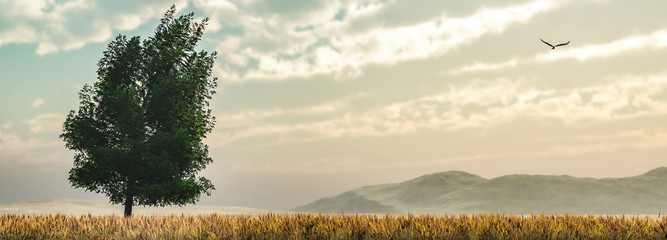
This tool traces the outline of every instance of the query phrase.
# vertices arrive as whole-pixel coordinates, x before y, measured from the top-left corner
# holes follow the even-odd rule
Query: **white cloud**
[[[600,155],[605,153],[626,152],[640,153],[650,149],[664,149],[667,145],[667,129],[661,128],[654,129],[621,131],[617,133],[588,136],[576,136],[563,139],[552,139],[549,142],[526,149],[525,148],[513,149],[507,151],[478,153],[479,152],[443,157],[420,159],[414,159],[410,161],[399,161],[394,163],[396,168],[404,169],[417,167],[428,168],[450,168],[456,165],[466,165],[470,166],[471,162],[493,164],[501,161],[514,167],[516,166],[507,162],[515,162],[525,164],[550,164],[562,165],[563,160],[576,162],[604,162],[604,160],[586,159],[591,155]],[[572,138],[579,138],[584,137],[593,138],[592,141],[581,142]],[[637,159],[633,159],[632,164],[637,164],[638,161],[644,161]],[[549,161],[543,161],[547,159],[554,159]]]
[[[307,107],[288,110],[278,109],[259,111],[252,110],[239,113],[235,114],[224,114],[217,117],[220,119],[222,119],[226,122],[245,122],[264,118],[290,114],[293,115],[312,115],[328,113],[338,112],[345,108],[346,103],[336,100],[313,106]]]
[[[291,132],[293,130],[282,126],[262,125],[266,120],[272,118],[291,117],[295,116],[299,117],[337,113],[341,112],[348,107],[346,100],[335,100],[320,104],[301,108],[291,109],[250,110],[232,114],[221,114],[216,116],[218,123],[216,129],[245,129],[241,131],[230,133],[226,130],[219,131],[215,129],[207,138],[209,143],[217,145],[224,144],[232,141],[238,139],[266,134]],[[361,96],[358,94],[353,97]]]
[[[123,31],[127,31],[135,29],[139,27],[140,25],[146,21],[146,19],[142,19],[142,17],[137,15],[126,14],[122,14],[118,16],[117,17],[116,24],[116,28],[119,30]]]
[[[12,126],[13,128],[13,122],[9,121],[11,122],[8,122],[4,124],[1,127],[0,125],[0,129],[2,129],[6,130],[11,128]]]
[[[63,143],[57,140],[46,141],[40,138],[25,138],[15,134],[5,132],[4,129],[0,129],[0,169],[15,164],[32,164],[36,163],[40,164],[47,163],[63,163],[71,161],[72,157],[66,150],[63,145]]]
[[[194,6],[204,10],[205,12],[210,13],[222,13],[220,14],[215,14],[209,17],[217,20],[210,21],[207,29],[211,31],[215,32],[221,29],[221,22],[227,22],[219,18],[221,17],[225,18],[229,18],[224,15],[229,15],[229,13],[237,13],[238,11],[237,7],[233,3],[229,1],[223,0],[193,0]]]
[[[469,72],[480,71],[485,71],[498,70],[502,69],[516,66],[518,62],[516,58],[513,58],[505,62],[493,63],[475,62],[469,65],[464,66],[460,68],[451,70],[446,73],[452,75],[456,75]]]
[[[363,171],[369,168],[373,168],[377,169],[377,166],[367,164],[363,162],[363,158],[356,156],[350,157],[325,157],[318,159],[310,159],[307,161],[298,161],[290,162],[282,161],[279,163],[269,161],[264,163],[232,162],[226,162],[220,163],[224,168],[233,171],[238,171],[258,174],[333,174],[343,172]]]
[[[31,41],[36,38],[36,33],[33,28],[20,24],[11,29],[4,32],[0,31],[0,46],[11,43],[27,43]]]
[[[667,47],[667,30],[659,30],[652,33],[644,35],[632,36],[606,43],[588,45],[576,48],[563,48],[556,51],[550,51],[547,53],[542,53],[538,54],[534,57],[535,61],[542,62],[548,62],[566,59],[574,59],[581,62],[587,61],[591,59],[611,57],[643,49],[659,49]],[[475,62],[469,65],[447,71],[445,74],[454,75],[471,72],[480,71],[494,71],[516,66],[520,63],[528,62],[525,59],[520,61],[515,58],[502,62],[491,63],[479,62]]]
[[[662,98],[667,94],[667,75],[629,76],[610,80],[605,84],[562,90],[536,88],[523,86],[519,81],[500,79],[483,83],[475,82],[459,87],[451,87],[442,93],[387,105],[379,108],[357,113],[345,112],[323,120],[303,120],[290,124],[273,122],[265,118],[279,114],[289,115],[298,113],[290,110],[246,112],[235,116],[238,122],[251,123],[244,125],[223,125],[213,132],[215,144],[227,144],[238,140],[262,136],[299,141],[346,137],[379,136],[410,134],[423,130],[450,131],[469,128],[487,128],[517,119],[533,119],[556,120],[565,126],[569,126],[604,121],[609,121],[653,115],[667,114],[667,106]],[[223,116],[218,118],[223,123],[234,118]]]
[[[31,105],[33,107],[37,107],[41,106],[44,102],[45,101],[41,98],[37,98],[39,99],[35,99]]]
[[[62,131],[62,127],[66,117],[65,115],[58,113],[49,113],[45,114],[41,114],[31,119],[25,120],[23,121],[30,126],[30,131],[33,133],[49,132],[50,133],[58,133]]]
[[[534,58],[538,61],[543,62],[547,62],[565,59],[574,59],[582,62],[590,59],[611,57],[633,51],[645,49],[659,49],[667,47],[667,30],[658,30],[652,33],[644,35],[632,36],[606,43],[598,44],[592,44],[576,48],[564,49],[559,49],[559,51],[539,54]]]
[[[95,43],[107,41],[113,36],[115,30],[126,31],[133,30],[146,23],[151,19],[161,17],[172,3],[176,4],[177,8],[181,10],[187,6],[187,0],[169,1],[153,1],[149,3],[130,1],[104,1],[82,0],[57,1],[51,0],[28,0],[24,1],[0,0],[0,21],[4,21],[7,27],[0,27],[0,46],[13,43],[33,43],[37,44],[36,54],[41,55],[80,48],[89,43]]]
[[[494,9],[488,8],[482,9],[469,16],[457,18],[443,15],[414,24],[394,27],[376,24],[361,31],[355,29],[355,21],[376,14],[386,3],[377,2],[365,4],[335,2],[321,8],[313,14],[291,20],[273,16],[265,18],[250,17],[243,15],[243,9],[218,11],[208,10],[201,0],[194,5],[206,10],[208,14],[221,15],[225,13],[238,16],[232,24],[241,24],[245,29],[244,36],[237,39],[231,37],[223,40],[218,49],[224,59],[231,60],[215,65],[222,78],[231,81],[241,81],[251,79],[273,81],[297,77],[306,77],[319,74],[336,74],[340,76],[359,76],[362,66],[373,64],[389,65],[411,60],[428,58],[442,55],[455,48],[468,44],[486,34],[502,32],[513,24],[522,23],[541,13],[548,12],[560,6],[564,1],[552,0],[538,0],[518,5]],[[333,17],[340,9],[347,9],[347,15],[343,21],[334,21]],[[256,66],[250,64],[249,60],[256,62]]]
[[[33,138],[26,140],[23,139],[17,135],[13,134],[4,133],[3,131],[0,131],[0,151],[3,155],[14,156],[19,155],[22,153],[27,152],[32,149],[36,148],[38,146],[43,144],[44,142],[41,140]]]
[[[224,113],[216,116],[217,121],[219,122],[217,126],[222,126],[223,128],[245,126],[254,126],[271,118],[280,118],[314,116],[332,114],[338,114],[348,109],[349,109],[351,101],[367,97],[370,94],[366,92],[360,92],[340,98],[342,99],[329,101],[314,105],[291,109],[286,109],[278,108],[268,109],[250,110],[234,113]]]

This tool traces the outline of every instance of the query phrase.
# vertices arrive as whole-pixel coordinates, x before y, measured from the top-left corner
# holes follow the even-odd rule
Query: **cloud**
[[[39,99],[35,99],[31,105],[33,107],[37,107],[41,106],[44,102],[45,101],[41,98],[37,98]]]
[[[44,144],[44,141],[34,138],[26,140],[23,139],[17,135],[13,134],[9,134],[4,132],[0,129],[0,157],[3,159],[9,159],[21,155],[34,149]]]
[[[328,174],[332,168],[344,172],[376,170],[383,168],[396,170],[419,169],[423,171],[431,169],[450,169],[455,166],[470,165],[471,163],[513,165],[509,162],[528,164],[548,164],[557,163],[565,159],[575,162],[596,161],[589,159],[591,155],[599,155],[631,152],[633,154],[640,154],[647,151],[664,149],[667,144],[667,129],[660,127],[650,127],[646,128],[642,126],[631,130],[617,129],[611,132],[583,131],[571,130],[571,134],[562,135],[549,133],[539,135],[547,138],[511,138],[513,143],[495,150],[493,146],[488,146],[483,153],[475,150],[467,151],[448,151],[433,155],[425,154],[410,155],[410,161],[400,158],[393,159],[385,154],[379,163],[373,160],[379,157],[372,152],[367,152],[362,155],[347,155],[350,151],[335,152],[334,156],[322,157],[308,157],[301,159],[292,159],[277,165],[274,161],[247,161],[223,163],[224,168],[240,171],[267,173],[272,169],[284,174],[309,173]],[[450,142],[452,138],[462,138],[464,142],[475,141],[475,144],[484,145],[501,141],[507,141],[507,135],[499,135],[491,132],[482,136],[472,138],[450,134],[438,135],[443,142]],[[302,143],[302,139],[290,139],[294,142]],[[450,147],[455,148],[456,144],[452,143]],[[386,150],[390,155],[393,150]]]
[[[11,165],[55,163],[60,164],[68,162],[72,159],[72,155],[64,147],[63,143],[53,133],[60,133],[65,119],[65,115],[58,113],[49,113],[39,115],[31,119],[22,121],[30,126],[30,133],[25,136],[12,132],[15,128],[12,122],[5,123],[0,126],[0,168],[10,167]],[[49,137],[40,136],[29,134],[31,133],[35,134],[42,133],[48,133]]]
[[[388,25],[368,21],[387,8],[387,2],[373,1],[366,4],[337,1],[319,6],[317,10],[293,17],[276,14],[263,18],[243,13],[248,10],[241,4],[219,8],[207,8],[213,4],[208,1],[195,1],[195,6],[202,9],[209,15],[217,16],[229,14],[232,21],[229,25],[237,24],[243,27],[245,33],[240,36],[225,35],[217,49],[223,59],[215,66],[221,78],[232,81],[254,80],[277,81],[289,78],[307,77],[320,74],[331,74],[347,77],[360,75],[362,66],[371,65],[391,65],[406,61],[440,56],[454,49],[468,44],[486,34],[503,32],[513,24],[523,23],[539,14],[553,10],[560,6],[564,1],[538,0],[512,6],[493,8],[483,8],[468,16],[458,17],[450,17],[445,13],[406,25]],[[334,19],[341,11],[346,13],[342,20]]]
[[[517,119],[537,119],[560,122],[564,126],[573,126],[603,121],[610,121],[662,114],[667,114],[667,107],[664,103],[667,92],[667,75],[657,75],[638,76],[632,75],[611,79],[604,84],[568,89],[543,89],[524,86],[521,80],[500,79],[482,82],[476,81],[459,87],[451,86],[441,93],[386,105],[381,107],[362,112],[343,111],[323,119],[314,119],[298,118],[290,124],[273,121],[268,117],[278,114],[293,115],[300,111],[281,110],[277,111],[254,111],[235,115],[221,116],[217,119],[223,123],[227,121],[251,123],[246,125],[223,125],[214,131],[215,143],[222,145],[241,140],[262,137],[282,141],[313,141],[323,139],[350,137],[386,136],[416,133],[423,130],[434,131],[453,131],[472,128],[486,128],[495,126]]]
[[[535,55],[534,60],[538,62],[549,62],[567,59],[573,59],[582,62],[597,58],[607,58],[639,50],[646,49],[656,50],[667,47],[667,30],[658,30],[648,34],[628,37],[610,42],[599,44],[593,44],[575,48],[568,47],[568,49],[564,48],[546,53],[542,53]],[[495,71],[517,66],[521,63],[525,63],[529,61],[525,59],[519,60],[515,57],[503,62],[488,63],[482,62],[477,62],[444,72],[444,74],[452,75],[480,71]]]
[[[43,139],[31,137],[25,138],[18,135],[6,132],[7,129],[0,129],[0,169],[4,168],[8,170],[10,165],[27,164],[32,164],[36,163],[40,164],[47,163],[60,163],[69,162],[72,158],[60,141],[56,140],[47,141]]]
[[[75,0],[58,1],[50,0],[34,0],[26,1],[0,0],[0,22],[4,22],[0,27],[0,47],[7,44],[18,43],[33,43],[37,44],[36,54],[41,55],[80,48],[89,43],[97,43],[109,40],[113,35],[113,31],[126,31],[133,30],[146,23],[151,19],[161,17],[172,3],[176,4],[179,10],[187,6],[187,0],[170,1],[162,0],[149,3],[133,1],[109,1]]]
[[[45,114],[41,114],[31,119],[25,120],[23,121],[30,126],[30,131],[33,133],[39,133],[43,132],[54,133],[58,133],[62,131],[62,126],[66,118],[66,116],[62,114],[58,113],[49,113]]]
[[[377,166],[371,165],[364,163],[363,158],[359,156],[352,156],[350,157],[325,157],[317,159],[310,159],[307,161],[296,161],[290,162],[283,161],[279,163],[271,162],[271,161],[262,163],[250,162],[222,162],[220,166],[231,171],[258,174],[333,174],[343,172],[362,172],[370,169],[377,170]]]
[[[0,130],[0,153],[3,153],[4,157],[15,156],[28,151],[35,148],[45,143],[42,140],[34,138],[25,140],[15,134],[10,134]]]
[[[516,58],[513,58],[505,62],[493,63],[475,62],[469,65],[464,66],[460,68],[451,70],[446,73],[452,75],[456,75],[469,72],[482,71],[500,70],[506,68],[517,66],[518,62]]]
[[[226,130],[218,131],[214,131],[207,137],[209,144],[222,145],[238,139],[267,134],[276,133],[281,133],[290,132],[291,129],[279,126],[262,125],[262,123],[277,119],[292,118],[299,119],[308,116],[327,115],[339,113],[348,107],[347,99],[358,98],[364,94],[357,94],[355,96],[341,100],[336,100],[302,108],[288,109],[250,110],[232,114],[221,114],[216,116],[218,123],[218,128],[227,129],[244,129],[248,131],[235,132],[229,135]]]
[[[606,58],[634,51],[646,49],[659,49],[667,47],[667,30],[662,29],[645,35],[632,36],[610,42],[598,44],[591,44],[576,48],[563,49],[559,49],[559,51],[539,54],[534,58],[540,62],[548,62],[566,59],[574,59],[581,62],[597,58]]]
[[[424,169],[450,168],[454,166],[470,166],[471,162],[490,164],[497,164],[498,162],[515,167],[511,162],[523,165],[537,164],[542,165],[562,165],[564,161],[569,161],[582,163],[587,162],[600,165],[594,162],[605,163],[605,160],[590,159],[589,155],[598,155],[628,152],[636,155],[651,149],[658,150],[667,148],[667,129],[663,128],[648,129],[624,131],[608,134],[602,133],[598,135],[585,135],[554,139],[544,143],[527,148],[507,149],[507,151],[491,152],[473,152],[443,157],[436,157],[416,159],[409,161],[399,161],[391,163],[383,163],[383,165],[394,164],[393,169],[426,168]],[[631,163],[636,164],[644,160],[634,159]],[[582,142],[581,138],[590,138]],[[548,162],[544,159],[553,159]],[[659,161],[664,161],[658,156]],[[522,143],[528,145],[532,143]]]

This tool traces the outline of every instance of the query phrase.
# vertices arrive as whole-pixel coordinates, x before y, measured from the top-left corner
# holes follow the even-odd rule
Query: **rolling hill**
[[[337,196],[321,199],[314,202],[294,209],[293,211],[331,213],[387,213],[400,214],[411,213],[448,214],[471,213],[496,213],[519,214],[543,213],[600,214],[655,215],[667,211],[667,167],[661,167],[638,176],[623,178],[578,178],[570,176],[511,175],[488,179],[465,172],[451,171],[426,175],[400,183],[368,186],[346,192]]]

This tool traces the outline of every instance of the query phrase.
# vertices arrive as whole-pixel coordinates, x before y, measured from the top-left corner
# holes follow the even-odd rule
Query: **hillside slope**
[[[578,178],[569,176],[511,175],[490,179],[485,179],[476,175],[458,171],[452,171],[426,175],[400,183],[369,186],[349,191],[337,196],[322,199],[294,209],[296,211],[331,213],[417,213],[445,214],[466,213],[490,213],[526,214],[535,213],[609,214],[656,214],[667,211],[667,168],[661,167],[635,177],[598,179],[590,178]]]

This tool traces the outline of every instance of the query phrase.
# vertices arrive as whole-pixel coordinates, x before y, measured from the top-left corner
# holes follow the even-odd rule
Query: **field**
[[[210,215],[134,216],[130,218],[119,216],[90,216],[44,215],[38,216],[16,215],[0,215],[0,239],[182,239],[667,239],[667,218],[609,216],[541,215],[522,216],[482,214],[482,215],[421,216],[401,215],[394,216],[356,215],[269,214],[256,216],[238,216]]]

